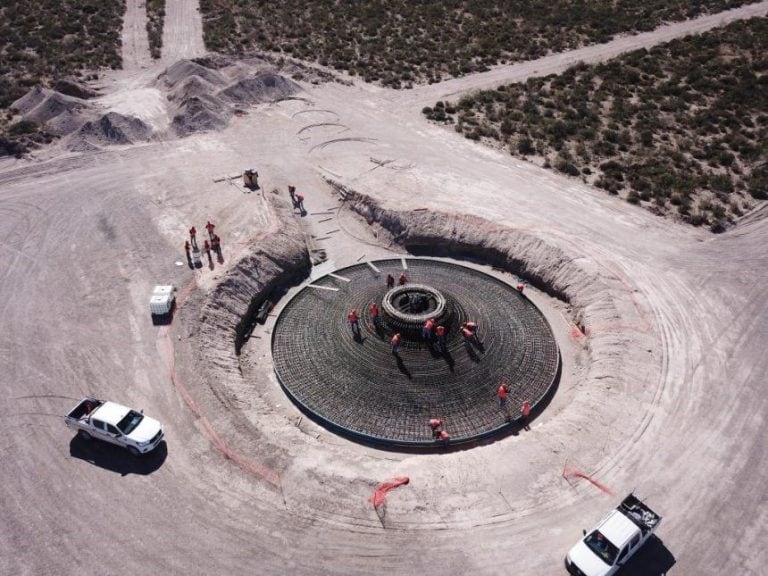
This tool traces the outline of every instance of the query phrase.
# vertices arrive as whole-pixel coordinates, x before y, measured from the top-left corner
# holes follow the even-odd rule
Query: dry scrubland
[[[704,0],[691,3],[650,0],[640,3],[633,0],[586,2],[532,0],[499,3],[495,0],[465,0],[413,2],[407,0],[339,1],[334,0],[269,2],[254,0],[201,0],[206,48],[210,50],[234,54],[255,50],[277,51],[300,59],[314,61],[390,87],[400,88],[486,70],[493,64],[533,59],[589,43],[605,42],[617,33],[652,30],[663,22],[681,20],[748,4],[749,0]]]
[[[640,50],[598,66],[576,65],[562,75],[531,79],[524,84],[514,84],[464,97],[457,103],[439,102],[423,111],[428,119],[452,124],[468,138],[503,146],[516,156],[531,157],[569,175],[580,176],[599,187],[660,214],[671,214],[695,225],[708,225],[717,233],[751,206],[751,198],[768,199],[768,19],[754,19],[698,36],[689,37],[649,50]]]
[[[126,0],[35,0],[35,2],[21,3],[16,0],[0,0],[0,109],[5,111],[0,118],[0,154],[22,152],[26,145],[35,142],[49,142],[52,136],[27,123],[10,124],[13,115],[6,109],[36,84],[51,84],[56,80],[70,75],[84,77],[91,71],[101,68],[121,68],[120,36]]]

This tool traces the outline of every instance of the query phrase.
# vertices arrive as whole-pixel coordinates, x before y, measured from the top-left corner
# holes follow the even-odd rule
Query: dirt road
[[[301,97],[251,111],[223,132],[42,161],[0,163],[0,231],[7,256],[0,272],[3,326],[0,336],[0,361],[5,393],[0,401],[0,516],[0,574],[114,573],[411,574],[559,574],[566,550],[624,494],[634,489],[665,517],[655,542],[622,572],[629,575],[761,575],[768,560],[768,501],[762,485],[768,469],[763,440],[766,434],[765,355],[768,225],[762,212],[720,237],[665,221],[580,183],[488,149],[415,118],[418,98],[369,87],[307,86]],[[322,176],[330,176],[396,210],[427,209],[486,218],[489,239],[502,227],[522,230],[543,241],[538,266],[550,266],[548,245],[565,251],[573,267],[595,276],[609,290],[615,311],[607,322],[589,326],[587,338],[575,334],[571,307],[533,290],[531,296],[549,316],[564,354],[564,376],[554,401],[529,432],[467,450],[433,456],[386,452],[352,444],[303,419],[274,382],[269,357],[269,323],[256,331],[236,364],[207,365],[197,345],[201,304],[210,289],[242,255],[258,249],[265,233],[279,229],[269,194],[294,183],[305,195],[309,215],[299,222],[309,234],[338,229],[323,245],[335,266],[398,252],[376,239],[373,231],[339,206]],[[65,427],[61,416],[85,393],[122,401],[163,421],[168,448],[136,462],[116,449],[81,442]],[[223,239],[225,262],[193,271],[186,267],[182,245],[192,223],[200,230],[210,218]],[[183,288],[179,313],[171,327],[152,327],[146,304],[152,284],[171,282]],[[367,500],[380,480],[407,474],[412,482],[390,494],[383,522]],[[250,194],[235,182],[214,180],[254,165],[260,170],[262,190]],[[566,460],[616,493],[608,497],[586,481],[560,477]],[[186,47],[165,49],[194,54],[202,45],[191,41]],[[276,484],[264,480],[265,469],[276,473]]]

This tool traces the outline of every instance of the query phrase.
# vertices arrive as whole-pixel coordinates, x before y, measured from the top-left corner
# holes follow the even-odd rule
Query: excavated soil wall
[[[232,372],[238,369],[237,355],[252,325],[256,311],[263,300],[276,286],[287,284],[299,277],[305,277],[309,271],[309,256],[299,224],[293,216],[289,203],[273,192],[266,194],[271,220],[279,224],[258,240],[252,253],[240,260],[208,295],[201,309],[200,343],[205,365],[220,375],[219,371]]]

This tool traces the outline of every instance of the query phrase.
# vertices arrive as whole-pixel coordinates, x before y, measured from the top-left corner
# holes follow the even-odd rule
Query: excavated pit
[[[559,352],[551,328],[537,307],[515,288],[495,278],[471,268],[432,259],[406,259],[408,280],[404,286],[386,287],[386,273],[401,274],[403,260],[397,259],[354,265],[324,277],[299,292],[282,310],[272,334],[272,352],[275,371],[285,391],[296,403],[326,427],[350,437],[374,443],[395,446],[435,446],[436,441],[428,424],[429,418],[441,418],[453,444],[464,443],[503,432],[517,421],[523,401],[537,405],[556,383],[559,371]],[[446,347],[442,351],[434,339],[425,339],[420,330],[429,317],[446,328]],[[464,340],[459,325],[470,320],[480,325],[477,339]],[[350,308],[360,311],[360,337],[354,335],[346,319]],[[509,401],[502,408],[496,393],[501,381],[509,384]],[[376,326],[368,310],[374,301],[382,311],[382,322]],[[403,337],[398,355],[390,351],[390,339],[396,331]]]

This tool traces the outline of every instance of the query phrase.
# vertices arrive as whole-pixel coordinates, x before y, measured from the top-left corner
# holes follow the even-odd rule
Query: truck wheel
[[[84,430],[79,430],[78,432],[78,436],[82,439],[86,441],[88,441],[92,440],[92,436],[87,432]]]
[[[134,457],[136,457],[140,456],[140,452],[139,451],[136,447],[132,446],[128,446],[130,447],[127,447],[128,452]]]

